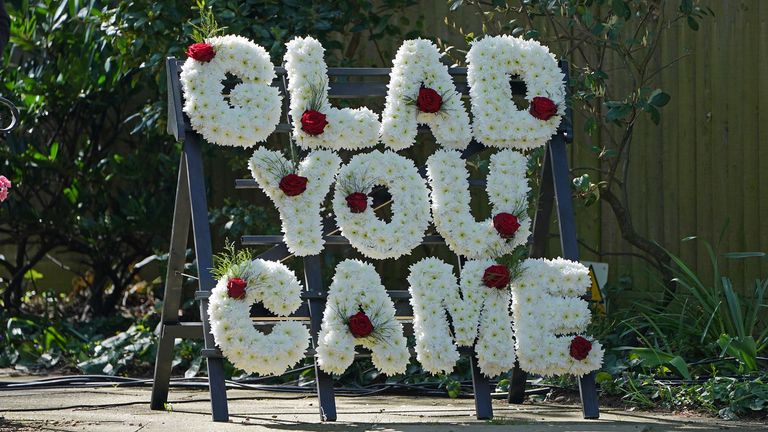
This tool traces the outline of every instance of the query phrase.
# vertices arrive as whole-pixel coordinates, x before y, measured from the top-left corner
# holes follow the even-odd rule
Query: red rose
[[[538,119],[543,120],[547,120],[554,116],[557,112],[557,106],[551,99],[544,97],[534,97],[530,105],[529,111],[532,116]]]
[[[493,217],[493,225],[496,230],[503,239],[512,238],[517,231],[521,226],[517,217],[509,213],[502,212],[498,214]]]
[[[440,94],[433,89],[425,87],[421,87],[416,101],[416,107],[421,111],[427,113],[435,113],[440,110],[442,103],[442,98]]]
[[[239,278],[230,278],[227,283],[227,291],[230,298],[238,299],[242,299],[245,297],[247,284],[243,279]]]
[[[350,331],[355,338],[360,338],[365,337],[371,334],[374,330],[373,325],[367,315],[363,311],[359,311],[359,312],[349,318],[348,325]]]
[[[187,56],[195,60],[206,63],[211,61],[214,58],[216,54],[212,45],[205,43],[194,43],[188,47],[186,52]]]
[[[570,356],[577,360],[582,360],[586,359],[592,347],[592,343],[587,339],[581,336],[575,336],[571,341],[569,350],[570,352]]]
[[[280,180],[279,184],[279,188],[288,196],[296,196],[302,194],[306,189],[308,181],[306,177],[299,176],[292,173],[285,176]]]
[[[360,192],[357,192],[350,194],[346,197],[347,205],[352,213],[361,213],[365,211],[367,207],[367,195]]]
[[[483,283],[488,287],[492,288],[503,289],[507,287],[510,281],[510,273],[507,267],[503,265],[493,265],[485,269],[483,277]]]
[[[326,119],[326,115],[318,111],[314,110],[308,110],[303,113],[301,118],[302,130],[310,135],[318,135],[323,133],[325,127],[328,123]]]

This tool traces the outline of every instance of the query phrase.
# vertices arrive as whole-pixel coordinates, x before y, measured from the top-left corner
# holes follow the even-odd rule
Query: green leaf
[[[632,105],[627,103],[619,103],[609,108],[605,116],[608,121],[617,121],[626,117],[632,112]],[[605,105],[610,106],[609,103]]]
[[[730,259],[739,259],[755,257],[765,257],[767,253],[761,252],[731,252],[729,253],[723,253],[723,257]]]
[[[658,107],[662,107],[666,105],[670,101],[671,97],[670,95],[664,92],[657,88],[651,95],[648,102],[652,105]]]
[[[24,278],[25,280],[36,281],[44,278],[44,275],[40,272],[34,269],[30,269],[24,274]]]
[[[612,0],[612,7],[613,13],[617,16],[627,20],[631,17],[631,11],[629,7],[624,0]]]
[[[694,31],[698,31],[699,27],[699,25],[695,18],[691,16],[690,15],[687,19],[688,26]]]
[[[613,377],[610,373],[603,371],[601,371],[597,373],[595,377],[595,381],[599,384],[604,382],[608,382],[612,381]]]

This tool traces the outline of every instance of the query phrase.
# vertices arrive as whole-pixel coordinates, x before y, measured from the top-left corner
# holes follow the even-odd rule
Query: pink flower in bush
[[[2,202],[6,200],[8,195],[8,189],[12,188],[12,183],[5,176],[1,175],[0,176],[0,202]]]

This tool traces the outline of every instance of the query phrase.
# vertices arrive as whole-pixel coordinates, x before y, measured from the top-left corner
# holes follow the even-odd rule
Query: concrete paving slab
[[[744,423],[697,417],[686,417],[603,408],[600,420],[583,420],[579,406],[544,404],[509,405],[503,400],[494,401],[495,418],[489,422],[474,419],[474,405],[471,399],[452,400],[445,398],[391,396],[337,397],[338,422],[321,424],[316,398],[312,396],[249,390],[229,390],[230,423],[213,423],[210,418],[210,405],[205,390],[172,389],[166,412],[149,410],[150,388],[88,388],[84,389],[62,389],[8,390],[0,392],[0,431],[12,431],[163,432],[290,431],[344,431],[419,432],[482,431],[494,432],[573,431],[649,432],[666,431],[766,431],[768,426],[754,423]]]

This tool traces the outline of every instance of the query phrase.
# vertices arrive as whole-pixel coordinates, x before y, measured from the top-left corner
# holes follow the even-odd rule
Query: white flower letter
[[[371,350],[373,364],[382,372],[389,375],[404,373],[410,357],[402,325],[396,320],[394,306],[372,265],[356,260],[345,260],[337,265],[335,274],[329,290],[326,306],[318,339],[317,358],[319,367],[329,373],[341,374],[351,365],[354,359],[356,345],[361,345]],[[355,338],[347,323],[350,317],[362,311],[370,320],[374,330],[367,336]]]
[[[489,173],[486,185],[486,189],[492,209],[492,217],[482,222],[476,222],[470,211],[470,194],[468,181],[469,173],[465,166],[466,162],[456,150],[439,150],[427,159],[427,171],[432,192],[432,211],[436,229],[444,238],[450,249],[456,253],[471,258],[478,258],[501,255],[512,252],[518,245],[525,244],[530,233],[530,219],[527,214],[527,195],[530,189],[526,177],[526,158],[515,150],[502,150],[491,156]],[[518,219],[519,227],[512,237],[504,238],[494,226],[493,217],[502,213],[512,214]]]
[[[260,187],[275,204],[279,211],[286,245],[290,252],[298,256],[306,256],[319,254],[323,248],[322,218],[320,214],[320,207],[329,191],[342,160],[330,150],[317,150],[310,152],[299,165],[297,174],[308,179],[306,189],[303,193],[295,196],[287,196],[279,186],[280,182],[285,173],[290,171],[291,162],[285,159],[282,154],[262,147],[257,149],[248,163],[253,177],[258,183]]]
[[[591,341],[591,349],[585,359],[578,359],[571,356],[570,348],[575,334],[585,331],[591,319],[588,303],[578,297],[587,292],[591,282],[587,268],[579,263],[559,258],[551,260],[543,259],[528,259],[523,262],[521,276],[512,281],[513,313],[515,320],[515,335],[520,366],[526,371],[543,375],[554,375],[571,374],[580,376],[597,369],[601,366],[604,351],[598,341]]]
[[[468,67],[467,78],[470,89],[474,136],[480,142],[488,146],[507,148],[531,149],[542,145],[556,132],[561,117],[565,112],[565,100],[564,77],[554,57],[546,47],[535,41],[522,39],[504,35],[484,38],[473,42],[467,57]],[[534,97],[547,97],[557,106],[557,114],[546,120],[537,119],[526,111],[519,111],[512,99],[510,83],[511,75],[516,75],[524,80],[527,88],[526,99],[531,104]]]
[[[208,141],[219,145],[249,147],[265,140],[274,130],[279,121],[282,99],[277,88],[270,86],[276,75],[268,54],[264,48],[243,37],[228,35],[206,39],[207,43],[213,46],[216,56],[206,63],[189,58],[184,63],[180,77],[185,99],[183,109],[190,119],[191,126]],[[223,83],[227,73],[234,75],[243,81],[232,89],[228,103],[222,95]]]
[[[472,133],[468,114],[446,66],[440,62],[440,54],[436,46],[428,40],[417,39],[405,41],[398,50],[391,73],[381,127],[381,139],[384,144],[396,151],[410,147],[415,140],[417,132],[417,124],[429,125],[438,144],[455,149],[464,149],[471,141]],[[419,108],[418,100],[421,88],[433,90],[438,99],[439,110],[435,112],[423,111]]]
[[[339,172],[333,199],[333,207],[338,226],[353,247],[368,257],[376,259],[397,258],[408,253],[420,244],[430,222],[429,193],[426,183],[419,174],[412,161],[391,151],[382,152],[374,151],[369,153],[355,155]],[[372,198],[366,197],[366,207],[364,211],[356,213],[352,211],[347,200],[350,195],[356,193],[367,195],[375,185],[387,186],[393,200],[391,222],[387,223],[376,216],[372,207]]]
[[[318,40],[310,37],[303,38],[299,37],[286,43],[285,65],[288,77],[288,90],[290,94],[290,113],[293,125],[293,133],[299,146],[309,149],[319,148],[355,150],[375,146],[378,142],[378,133],[380,126],[377,114],[367,108],[350,109],[350,108],[339,109],[331,107],[327,97],[329,82],[324,56],[324,49]],[[302,116],[308,111],[316,111],[324,115],[327,123],[321,133],[314,131],[307,132],[303,129]]]
[[[484,374],[491,377],[501,374],[514,366],[515,358],[514,340],[509,307],[510,295],[508,288],[501,290],[485,286],[483,282],[484,269],[496,263],[489,259],[466,262],[461,273],[461,286],[457,283],[452,266],[436,258],[426,258],[411,266],[408,279],[414,315],[414,328],[417,357],[424,369],[432,373],[450,373],[459,357],[457,346],[475,346],[480,368]],[[454,332],[452,337],[446,312],[450,315]]]
[[[277,323],[268,336],[255,329],[250,317],[251,304],[261,302],[270,311],[280,316],[287,316],[296,311],[302,303],[301,294],[302,286],[293,272],[281,263],[257,259],[231,269],[229,275],[220,279],[211,293],[208,310],[211,326],[211,331],[217,344],[228,359],[237,367],[249,373],[268,374],[280,374],[304,358],[306,350],[309,345],[309,330],[298,321],[285,321]],[[230,277],[238,277],[247,282],[245,297],[240,299],[230,297],[227,285]]]

